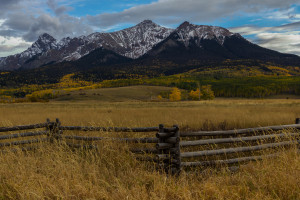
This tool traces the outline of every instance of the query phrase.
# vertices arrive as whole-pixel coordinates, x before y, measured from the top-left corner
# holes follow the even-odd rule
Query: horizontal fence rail
[[[265,135],[258,136],[242,137],[234,138],[230,138],[212,139],[207,139],[191,141],[184,141],[180,142],[180,146],[182,147],[193,146],[205,145],[216,144],[233,143],[244,142],[257,141],[261,140],[274,139],[285,138],[289,138],[297,136],[300,136],[300,133],[283,133],[279,134]]]
[[[49,131],[37,131],[39,132],[35,132],[19,133],[7,135],[2,135],[0,136],[0,140],[12,139],[13,138],[25,137],[34,136],[40,136],[49,134]]]
[[[246,147],[241,147],[231,148],[212,150],[208,150],[193,152],[187,152],[181,153],[181,157],[184,158],[196,157],[205,156],[209,156],[223,154],[228,154],[232,153],[245,152],[262,150],[270,148],[281,147],[300,143],[300,140],[296,141],[288,141],[276,143],[272,143],[259,145]]]
[[[40,139],[36,139],[28,140],[20,141],[8,142],[4,143],[0,143],[0,147],[4,147],[16,145],[30,144],[44,142],[50,140],[47,138],[44,138]]]
[[[40,128],[45,128],[54,124],[55,123],[49,122],[51,123],[44,123],[29,125],[16,126],[12,127],[0,127],[0,132],[16,131],[21,130],[35,129]]]
[[[118,127],[91,127],[73,126],[59,126],[60,130],[64,130],[89,131],[96,131],[113,132],[151,132],[158,131],[158,127],[154,127],[136,128]]]
[[[158,141],[158,139],[156,138],[119,138],[101,137],[97,137],[79,136],[63,136],[63,138],[68,139],[78,140],[87,141],[92,141],[107,140],[122,141],[136,143],[157,143]]]
[[[240,134],[251,134],[256,132],[269,131],[277,131],[287,129],[300,129],[300,124],[291,124],[293,125],[289,125],[271,126],[261,127],[255,128],[239,129],[235,130],[217,131],[203,131],[184,133],[186,132],[181,133],[181,137],[201,136],[230,136]]]

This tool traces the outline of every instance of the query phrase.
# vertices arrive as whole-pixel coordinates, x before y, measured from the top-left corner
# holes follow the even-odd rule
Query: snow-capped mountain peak
[[[156,24],[150,20],[145,20],[140,23],[132,27],[121,30],[116,32],[106,33],[94,33],[90,35],[85,38],[87,44],[94,43],[98,47],[104,47],[108,49],[116,52],[121,55],[132,58],[137,58],[143,55],[148,51],[156,44],[168,37],[173,30],[160,26]]]
[[[190,39],[197,38],[198,40],[205,39],[216,39],[216,40],[219,44],[223,45],[225,38],[233,35],[235,34],[226,29],[221,27],[204,25],[195,25],[190,23],[186,21],[187,22],[182,23],[176,30],[177,33],[179,37],[179,41],[185,42],[184,43],[187,47]]]
[[[21,53],[20,57],[22,58],[25,57],[31,57],[41,53],[46,52],[52,49],[56,49],[57,47],[57,41],[55,38],[50,35],[46,33],[43,33],[45,34],[40,35],[37,41],[33,43],[31,47],[28,48],[28,49]]]

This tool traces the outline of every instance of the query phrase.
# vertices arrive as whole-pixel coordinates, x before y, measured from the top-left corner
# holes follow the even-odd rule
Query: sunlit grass
[[[41,144],[39,150],[13,153],[11,152],[0,154],[0,199],[142,199],[261,199],[300,199],[300,159],[297,148],[281,149],[280,157],[267,159],[257,162],[253,162],[241,167],[239,171],[232,173],[226,168],[220,169],[203,169],[199,168],[185,171],[178,177],[169,177],[156,171],[152,163],[145,163],[135,160],[128,150],[128,146],[120,143],[106,141],[98,142],[99,150],[73,151],[64,145],[50,144]],[[180,102],[174,103],[164,102],[160,103],[150,102],[132,102],[114,103],[89,101],[85,102],[69,103],[54,102],[50,103],[20,104],[0,104],[0,126],[7,126],[21,124],[29,124],[43,122],[48,118],[54,119],[59,117],[64,125],[121,126],[135,127],[148,126],[156,126],[163,123],[167,126],[177,124],[184,129],[222,129],[243,128],[270,125],[289,124],[294,123],[296,117],[300,117],[300,100],[218,100],[205,102]],[[67,131],[63,134],[75,134],[88,135],[88,133]],[[97,133],[108,137],[108,133],[93,132],[94,137]]]

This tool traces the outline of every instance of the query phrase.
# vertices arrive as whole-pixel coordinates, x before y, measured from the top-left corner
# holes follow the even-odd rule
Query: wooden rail
[[[34,136],[40,136],[49,134],[49,131],[37,131],[39,132],[35,132],[19,133],[7,135],[2,135],[0,136],[0,140],[12,139],[13,138],[25,137]]]
[[[229,136],[243,134],[252,134],[257,132],[270,131],[277,131],[287,129],[300,129],[300,124],[294,124],[290,125],[286,125],[274,126],[270,126],[254,128],[241,129],[235,130],[217,131],[205,131],[189,132],[185,132],[181,133],[181,137],[194,137],[213,136]]]
[[[47,121],[47,123],[43,123],[30,125],[17,126],[11,127],[0,127],[0,132],[16,131],[21,130],[35,129],[40,128],[45,128],[49,126],[53,126],[54,123],[52,122],[48,123]]]
[[[297,136],[300,136],[300,133],[280,133],[282,134],[263,135],[259,136],[243,137],[231,138],[211,139],[207,139],[191,141],[182,141],[180,144],[181,147],[193,146],[206,145],[215,144],[234,143],[243,142],[256,141],[263,140],[272,139],[289,138]]]
[[[202,161],[192,161],[194,162],[185,161],[181,163],[181,167],[189,167],[202,166],[200,167],[210,166],[239,164],[245,162],[260,160],[269,157],[269,158],[276,157],[278,153],[266,155],[259,155],[242,157],[237,153],[248,152],[256,152],[262,150],[274,148],[285,147],[293,145],[297,145],[299,148],[300,140],[300,132],[284,133],[285,132],[268,134],[262,132],[273,131],[278,131],[286,129],[289,131],[300,129],[300,120],[298,117],[295,124],[276,126],[272,126],[253,128],[222,131],[201,131],[186,133],[181,133],[182,137],[188,138],[188,141],[183,141],[179,144],[182,148],[189,147],[193,147],[207,145],[214,145],[215,149],[197,151],[183,152],[181,154],[181,158],[184,159],[202,157]],[[230,143],[237,145],[244,145],[237,147],[230,147],[223,145]],[[225,159],[215,160],[212,156],[221,156]],[[211,138],[209,139],[192,140],[199,137],[201,138],[209,136]],[[247,142],[252,142],[254,141],[259,141],[259,144],[254,145]],[[228,153],[232,156],[228,159],[227,157]],[[163,157],[159,158],[163,160]]]
[[[118,127],[107,127],[109,128],[103,127],[90,127],[72,126],[62,126],[61,125],[60,130],[66,130],[83,131],[95,131],[112,132],[151,132],[158,131],[158,129],[157,127],[153,127],[137,128]]]
[[[255,151],[262,150],[270,148],[281,147],[290,145],[297,144],[300,142],[300,140],[298,141],[287,141],[276,143],[271,143],[259,145],[252,146],[246,147],[241,147],[231,148],[212,150],[208,150],[193,152],[187,152],[181,153],[181,157],[184,158],[194,157],[205,156],[209,156],[222,154],[226,154],[244,152]]]
[[[0,147],[4,147],[8,146],[19,145],[30,144],[43,142],[48,141],[48,138],[43,138],[41,139],[36,139],[28,140],[20,141],[8,142],[4,143],[0,143]]]
[[[121,141],[135,143],[157,143],[158,141],[158,139],[156,138],[117,138],[101,137],[97,137],[79,136],[63,136],[63,138],[68,139],[78,140],[87,141],[93,141],[106,140],[110,140]]]

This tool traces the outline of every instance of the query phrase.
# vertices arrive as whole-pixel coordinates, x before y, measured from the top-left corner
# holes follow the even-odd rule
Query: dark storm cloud
[[[0,19],[5,17],[6,13],[11,11],[15,11],[13,10],[19,8],[19,6],[18,8],[19,4],[22,0],[1,0],[0,3]]]
[[[0,30],[0,36],[6,37],[10,37],[14,35],[14,36],[18,35],[18,32],[14,30]]]
[[[58,6],[56,2],[54,1],[56,0],[48,0],[47,3],[48,6],[55,14],[56,15],[58,16],[63,14],[68,11],[72,9],[72,8],[64,6]]]
[[[185,20],[196,22],[208,22],[227,16],[231,16],[235,14],[244,12],[249,13],[255,13],[259,11],[271,9],[284,9],[289,8],[293,4],[300,2],[297,0],[243,0],[244,1],[236,0],[212,0],[208,1],[200,0],[161,0],[150,4],[133,7],[117,13],[106,13],[95,16],[87,16],[87,19],[90,24],[103,27],[113,26],[122,23],[129,23],[127,22],[136,23],[141,21],[144,19],[153,19],[161,23],[167,24],[170,23],[179,23]]]
[[[26,34],[24,34],[23,38],[27,41],[35,41],[39,35],[44,34],[42,33],[47,33],[53,36],[58,39],[60,39],[67,36],[75,36],[84,35],[92,32],[93,30],[87,25],[82,22],[82,20],[66,15],[62,15],[58,17],[54,17],[47,14],[44,14],[35,19],[34,23],[32,23],[29,29]]]
[[[0,9],[5,9],[9,7],[12,7],[20,2],[22,0],[1,0],[1,5]]]
[[[20,31],[20,32],[27,31],[28,29],[34,21],[35,19],[33,15],[29,15],[25,13],[21,12],[15,12],[7,15],[8,18],[7,19],[3,24],[3,26],[5,26],[9,28],[10,29]]]
[[[46,32],[51,35],[58,39],[68,36],[77,36],[87,34],[93,32],[89,25],[85,24],[82,19],[71,16],[65,13],[72,8],[66,6],[60,5],[59,6],[55,0],[48,0],[45,5],[53,12],[53,14],[47,13],[43,10],[39,9],[39,14],[28,12],[21,10],[26,8],[26,6],[30,7],[30,0],[22,0],[24,2],[15,10],[11,10],[6,13],[4,22],[0,28],[0,36],[22,37],[26,41],[32,42],[36,40],[38,36]],[[16,2],[20,2],[21,0],[12,0]],[[27,6],[26,2],[27,1],[28,5]]]

